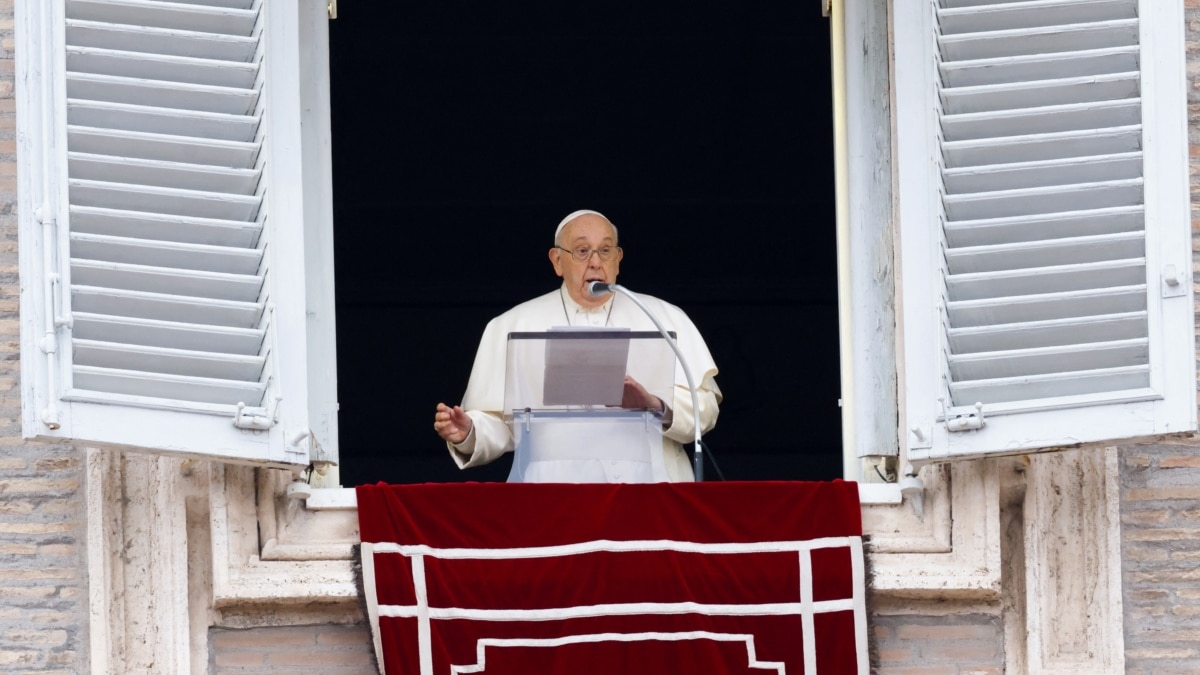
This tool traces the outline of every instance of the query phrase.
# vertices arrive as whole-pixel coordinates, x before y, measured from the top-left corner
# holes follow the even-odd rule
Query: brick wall
[[[1128,672],[1158,675],[1200,672],[1200,447],[1182,445],[1160,445],[1125,449],[1121,460],[1123,595],[1125,621],[1126,663]]]
[[[1158,675],[1200,672],[1200,446],[1195,443],[1129,448],[1122,452],[1121,469],[1122,564],[1127,673]],[[1193,270],[1200,275],[1200,0],[1184,0],[1187,48],[1190,179],[1192,200]]]
[[[84,554],[84,509],[81,486],[82,454],[67,447],[24,443],[21,437],[20,419],[18,294],[17,262],[15,121],[12,0],[0,0],[0,672],[55,674],[86,672],[86,566]]]
[[[251,674],[274,675],[319,673],[334,675],[364,675],[377,673],[374,654],[369,628],[361,626],[318,625],[258,628],[241,630],[214,629],[210,630],[210,673],[217,675],[244,675]]]
[[[84,630],[86,614],[85,566],[83,552],[83,511],[80,495],[80,456],[69,448],[25,445],[20,438],[18,398],[8,391],[0,399],[2,434],[0,438],[0,672],[75,673],[85,661]]]

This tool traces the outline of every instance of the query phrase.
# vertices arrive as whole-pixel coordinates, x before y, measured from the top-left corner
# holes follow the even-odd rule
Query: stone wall
[[[0,396],[2,435],[0,439],[0,672],[11,673],[67,674],[83,672],[87,654],[85,638],[87,595],[84,543],[85,538],[79,453],[69,448],[26,444],[21,440],[19,392],[11,388]],[[3,368],[14,371],[1,376],[10,388],[15,377],[16,362],[5,360]]]
[[[86,632],[87,602],[84,507],[82,496],[82,454],[68,447],[26,443],[21,436],[17,254],[13,1],[0,0],[0,672],[12,673],[68,674],[86,671],[87,655]]]
[[[374,651],[369,630],[364,626],[315,625],[311,626],[266,627],[242,630],[212,629],[210,633],[210,673],[217,675],[274,675],[318,673],[327,673],[331,675],[365,675],[377,673]]]
[[[997,613],[974,613],[954,614],[941,616],[917,613],[871,616],[871,636],[873,643],[873,671],[882,675],[998,675],[1004,672],[1003,623]]]
[[[1127,672],[1151,675],[1200,672],[1200,505],[1200,447],[1185,445],[1160,445],[1126,449],[1122,454],[1122,501],[1123,579]]]

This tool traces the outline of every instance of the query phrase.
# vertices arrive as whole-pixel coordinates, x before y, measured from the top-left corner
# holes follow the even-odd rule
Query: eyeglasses
[[[572,249],[568,249],[560,246],[555,247],[559,249],[568,252],[574,260],[581,263],[589,261],[593,254],[597,254],[601,261],[607,262],[613,260],[621,249],[617,246],[605,246],[594,249],[582,245]]]

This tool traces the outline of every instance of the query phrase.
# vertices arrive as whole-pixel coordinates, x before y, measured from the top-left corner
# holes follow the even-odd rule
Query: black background
[[[620,228],[621,284],[680,305],[700,328],[715,358],[725,399],[716,429],[705,437],[728,479],[828,479],[841,475],[829,45],[828,26],[816,2],[768,1],[529,2],[517,4],[425,0],[401,3],[345,3],[330,27],[342,484],[505,479],[509,462],[459,472],[431,427],[434,405],[459,402],[485,322],[512,305],[558,287],[547,256],[556,223],[570,211],[585,207],[603,212]]]

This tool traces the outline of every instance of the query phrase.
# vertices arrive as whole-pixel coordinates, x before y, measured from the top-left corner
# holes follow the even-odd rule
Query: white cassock
[[[461,405],[473,421],[473,430],[461,444],[447,444],[452,457],[461,469],[488,463],[514,448],[513,432],[502,419],[505,390],[508,334],[512,332],[538,332],[567,325],[604,326],[642,331],[658,331],[653,322],[633,301],[615,294],[601,307],[590,309],[581,307],[571,299],[564,287],[521,304],[490,321],[484,332]],[[692,376],[698,387],[699,417],[703,434],[715,425],[722,395],[714,379],[718,371],[706,345],[693,323],[680,308],[651,296],[636,294],[667,330],[676,333],[678,345],[692,371]],[[666,472],[671,481],[694,481],[693,469],[681,443],[694,441],[695,433],[691,395],[681,366],[676,363],[673,401],[668,403],[673,412],[671,426],[663,431],[663,449]],[[562,477],[563,482],[570,482],[570,477]]]

